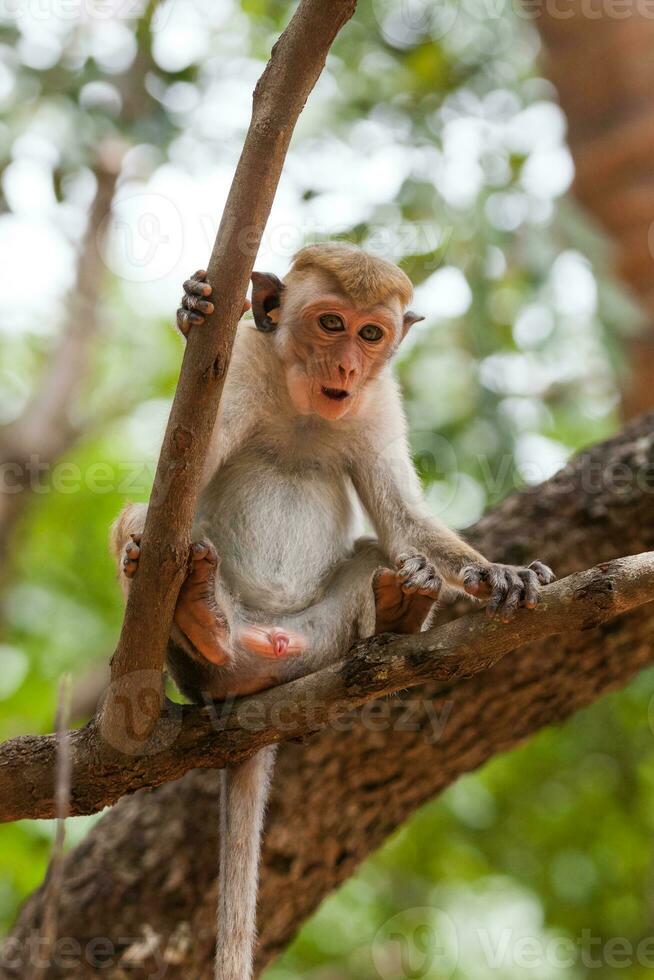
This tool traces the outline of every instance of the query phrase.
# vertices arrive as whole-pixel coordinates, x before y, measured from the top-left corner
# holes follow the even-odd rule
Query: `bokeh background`
[[[134,1],[14,0],[0,14],[0,671],[0,738],[52,729],[59,677],[72,674],[77,721],[92,711],[120,625],[122,606],[106,544],[108,525],[126,500],[147,498],[184,345],[172,328],[182,280],[206,262],[246,128],[253,85],[292,5],[274,0],[166,0],[156,8]],[[414,307],[427,317],[414,329],[396,363],[410,418],[413,450],[435,514],[462,529],[513,488],[538,483],[556,471],[572,452],[616,429],[636,386],[651,388],[646,358],[632,354],[646,334],[646,290],[626,271],[643,307],[627,292],[619,242],[609,240],[571,192],[575,171],[566,118],[545,68],[560,39],[561,24],[545,33],[533,12],[502,0],[427,3],[416,0],[360,0],[358,14],[339,39],[297,131],[256,267],[283,274],[294,251],[308,240],[346,237],[401,263],[417,285]],[[440,914],[459,933],[459,966],[451,973],[445,926],[442,951],[409,964],[406,977],[519,978],[645,977],[651,969],[606,947],[621,938],[635,948],[651,935],[654,910],[654,738],[650,724],[654,674],[648,670],[625,689],[464,779],[420,812],[323,907],[268,976],[269,980],[387,978],[374,967],[375,940],[399,923],[417,930]],[[8,929],[21,901],[43,878],[54,830],[48,822],[22,822],[0,828],[0,929]],[[597,132],[582,129],[584,84],[575,86],[575,45],[585,43],[574,22],[559,71],[577,97],[570,139],[593,139]],[[596,101],[625,81],[608,71],[586,88]],[[69,820],[68,842],[80,840],[94,818]],[[486,929],[492,951],[481,948],[471,922]],[[626,208],[602,193],[620,224]],[[525,954],[521,936],[537,940],[535,958]],[[630,115],[615,99],[605,113]]]

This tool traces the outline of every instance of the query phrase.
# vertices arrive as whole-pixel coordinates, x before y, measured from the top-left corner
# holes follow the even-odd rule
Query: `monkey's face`
[[[369,382],[376,376],[395,351],[402,336],[403,317],[399,300],[394,298],[367,309],[361,308],[336,291],[323,292],[317,296],[314,290],[310,302],[288,303],[293,298],[290,291],[282,306],[278,335],[279,350],[284,365],[288,390],[293,405],[300,414],[316,414],[331,421],[356,414],[364,403]]]

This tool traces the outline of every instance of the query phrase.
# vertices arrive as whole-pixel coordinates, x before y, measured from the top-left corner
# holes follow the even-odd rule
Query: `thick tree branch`
[[[191,530],[200,478],[216,418],[235,333],[254,260],[272,203],[295,123],[321,71],[334,37],[355,11],[356,0],[302,0],[292,20],[275,45],[270,60],[255,89],[251,122],[208,265],[215,309],[202,330],[191,332],[160,456],[143,538],[139,575],[132,584],[118,646],[112,662],[112,681],[100,722],[104,736],[127,751],[133,750],[156,725],[163,696],[161,674],[177,596],[187,569]]]
[[[654,78],[654,64],[649,54],[654,43],[654,23],[644,9],[635,4],[626,17],[614,17],[612,9],[591,0],[590,5],[578,1],[566,5],[566,16],[562,19],[550,3],[528,6],[545,44],[544,66],[555,85],[568,123],[568,137],[575,164],[575,192],[580,202],[610,234],[617,271],[639,301],[648,320],[645,329],[626,339],[631,370],[624,383],[623,406],[629,417],[649,409],[653,405],[652,378],[654,370],[654,254],[652,248],[652,210],[654,206],[654,183],[651,177],[651,152],[654,124],[650,95]]]
[[[143,756],[117,759],[113,753],[98,751],[97,733],[93,723],[71,735],[71,749],[74,761],[71,814],[89,814],[115,802],[126,793],[176,779],[193,768],[217,768],[246,759],[263,746],[279,741],[306,736],[375,698],[410,688],[429,680],[450,683],[492,667],[502,656],[525,644],[557,634],[594,628],[637,606],[654,599],[654,551],[619,559],[567,577],[545,589],[536,611],[520,610],[510,625],[488,620],[483,612],[465,616],[443,626],[415,636],[380,636],[359,643],[347,659],[313,674],[228,705],[205,707],[168,705],[168,710],[155,728]],[[0,745],[0,821],[55,816],[56,804],[53,781],[58,736],[22,736]]]
[[[625,684],[637,671],[654,662],[654,604],[649,603],[596,629],[571,632],[506,653],[495,665],[465,680],[430,683],[395,697],[375,702],[325,728],[304,744],[285,743],[280,751],[266,836],[261,883],[259,968],[276,955],[320,901],[421,804],[434,796],[461,775],[520,742],[544,726],[560,721],[607,692]],[[101,974],[114,980],[129,976],[146,978],[164,964],[166,980],[181,980],[209,975],[215,930],[218,782],[213,771],[198,771],[151,791],[141,791],[118,802],[69,856],[60,910],[60,936],[74,937],[85,953],[94,937],[106,937],[113,946]],[[654,415],[635,422],[614,438],[585,451],[543,486],[510,496],[468,532],[473,546],[496,560],[525,562],[537,555],[563,575],[625,554],[654,550]],[[22,978],[42,912],[41,890],[25,906],[0,969],[2,978]],[[99,971],[82,956],[50,967],[48,980],[74,976],[79,980],[96,977]]]

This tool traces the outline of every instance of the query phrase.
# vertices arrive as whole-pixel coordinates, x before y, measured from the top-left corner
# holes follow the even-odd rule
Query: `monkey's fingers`
[[[211,295],[212,287],[206,280],[207,273],[203,270],[200,270],[182,284],[185,294],[207,297]]]
[[[539,561],[534,561],[529,566],[529,570],[532,570],[536,575],[541,585],[546,585],[550,584],[556,580],[556,576],[550,567]]]
[[[522,605],[529,609],[535,608],[538,603],[540,582],[535,572],[530,568],[518,570],[518,574],[523,582],[524,592]]]
[[[481,565],[476,564],[467,566],[461,572],[463,588],[467,593],[477,598],[481,598],[489,593],[488,572],[486,568]]]
[[[181,300],[182,308],[187,310],[201,313],[205,316],[211,314],[214,309],[213,303],[208,300],[193,294],[185,293]]]
[[[437,599],[442,587],[442,580],[431,562],[422,554],[416,553],[414,554],[400,555],[398,562],[398,575],[402,590],[406,595],[415,593]]]
[[[509,566],[499,566],[495,565],[490,567],[488,575],[491,589],[491,595],[486,608],[486,615],[490,618],[498,618],[503,622],[510,622],[521,603],[524,595],[524,587],[523,582],[515,570]]]
[[[500,606],[497,614],[502,623],[509,623],[522,603],[524,594],[524,589],[522,584],[510,583],[504,602]]]
[[[187,337],[192,327],[197,325],[201,325],[204,321],[204,317],[199,314],[187,311],[186,309],[180,308],[177,312],[177,326],[183,336]]]

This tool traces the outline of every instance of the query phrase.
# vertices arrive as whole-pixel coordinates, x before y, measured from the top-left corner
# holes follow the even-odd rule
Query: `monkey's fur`
[[[167,665],[180,690],[193,701],[245,694],[312,672],[343,656],[357,639],[382,631],[415,632],[424,627],[443,582],[478,596],[489,595],[488,610],[507,621],[519,605],[535,606],[539,585],[552,580],[552,572],[538,562],[526,569],[491,564],[428,513],[410,457],[401,397],[388,362],[417,315],[405,310],[412,296],[411,282],[397,267],[346,244],[325,244],[300,250],[283,284],[273,275],[253,273],[253,323],[246,320],[239,325],[197,509],[192,569],[179,597]],[[248,980],[252,973],[260,835],[275,750],[267,748],[246,763],[225,771],[223,780],[219,913],[216,980]],[[125,591],[137,569],[146,505],[128,505],[114,525],[111,537]],[[183,333],[199,328],[212,307],[204,272],[187,281],[178,323]],[[361,537],[366,514],[377,537]]]

